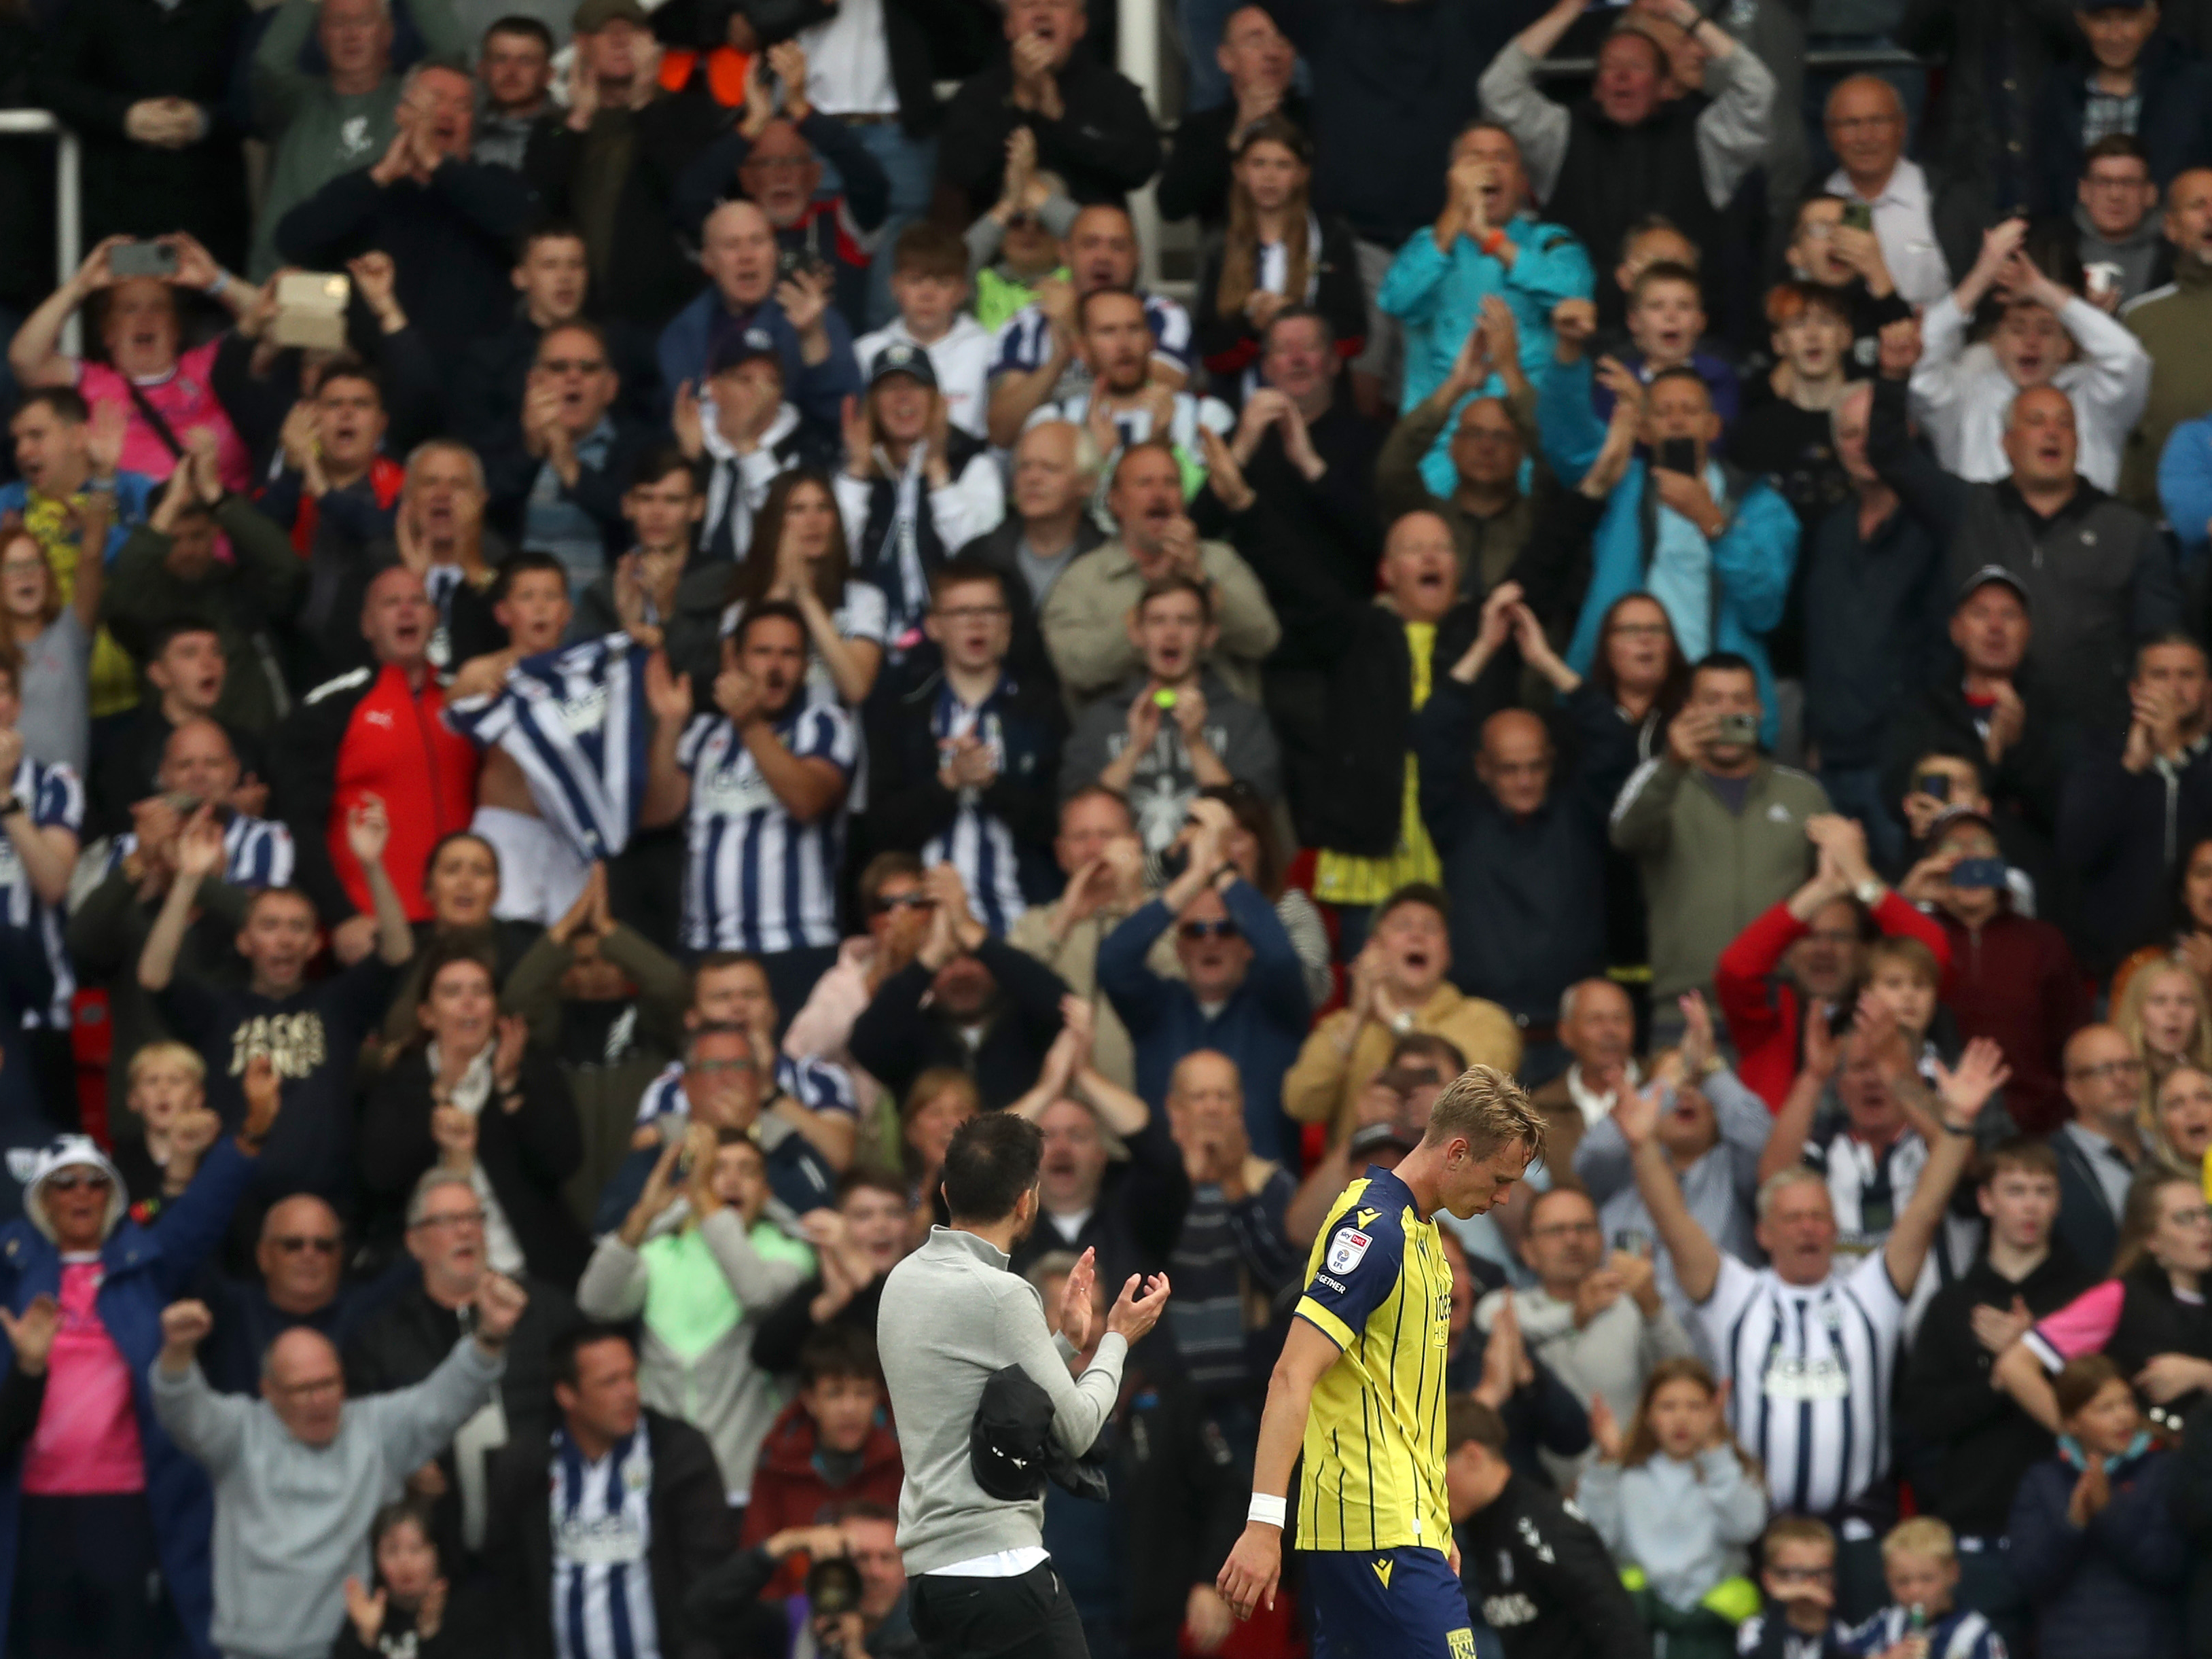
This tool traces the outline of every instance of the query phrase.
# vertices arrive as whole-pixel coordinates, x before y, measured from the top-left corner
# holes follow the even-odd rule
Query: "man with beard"
[[[1042,1482],[1023,1480],[1014,1498],[984,1489],[978,1479],[977,1411],[996,1372],[1012,1365],[1049,1399],[1048,1443],[1069,1458],[1086,1453],[1116,1404],[1127,1346],[1148,1333],[1165,1309],[1170,1287],[1164,1273],[1145,1282],[1132,1273],[1104,1318],[1105,1330],[1080,1377],[1070,1376],[1068,1359],[1089,1348],[1095,1322],[1093,1255],[1086,1251],[1066,1281],[1055,1344],[1036,1289],[1006,1269],[1038,1214],[1042,1138],[1036,1125],[1010,1113],[988,1112],[961,1127],[945,1151],[942,1187],[952,1225],[935,1227],[923,1247],[892,1270],[882,1301],[877,1337],[905,1472],[897,1540],[913,1581],[912,1620],[931,1659],[951,1659],[983,1646],[1061,1659],[1082,1659],[1087,1650],[1075,1607],[1042,1547]],[[992,1443],[994,1464],[1038,1453],[1034,1442]]]
[[[810,704],[803,695],[808,640],[805,617],[787,601],[750,607],[726,643],[712,694],[714,707],[684,723],[657,720],[640,823],[648,829],[690,814],[682,941],[690,951],[743,950],[760,957],[779,1006],[799,1007],[816,979],[834,963],[837,945],[837,884],[846,796],[857,761],[858,736],[850,717],[836,705]],[[664,690],[689,689],[687,676]]]
[[[1197,397],[1161,380],[1153,371],[1154,341],[1142,296],[1130,289],[1101,288],[1085,294],[1075,302],[1074,327],[1081,358],[1092,377],[1087,388],[1038,409],[1030,421],[1066,420],[1084,428],[1107,457],[1151,439],[1172,443],[1188,492],[1205,474],[1200,428],[1226,434],[1234,424],[1229,410],[1216,399]]]
[[[851,1028],[852,1056],[900,1101],[924,1069],[948,1066],[972,1074],[986,1112],[1013,1103],[1031,1087],[1062,1027],[1061,1000],[1068,988],[1057,975],[1034,957],[993,936],[970,912],[966,891],[957,868],[947,862],[925,872],[922,890],[932,904],[929,929],[914,960],[885,980]]]

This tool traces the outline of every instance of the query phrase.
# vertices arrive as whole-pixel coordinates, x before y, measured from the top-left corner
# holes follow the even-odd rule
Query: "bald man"
[[[1437,689],[1414,722],[1423,819],[1436,846],[1453,908],[1450,921],[1454,980],[1464,992],[1499,1003],[1513,1015],[1527,1045],[1520,1074],[1526,1080],[1544,1081],[1563,1066],[1566,1053],[1557,1045],[1556,1012],[1566,988],[1601,970],[1605,961],[1603,897],[1607,801],[1584,765],[1555,781],[1557,757],[1548,730],[1536,716],[1519,708],[1498,711],[1482,722],[1479,742],[1473,742],[1474,702],[1455,670],[1437,677]],[[1498,630],[1510,601],[1485,606],[1486,630]]]
[[[1905,379],[1914,356],[1909,343],[1886,337],[1866,437],[1866,457],[1879,477],[1946,549],[1945,586],[1955,592],[1986,565],[2005,569],[2026,601],[2035,625],[2027,662],[2049,684],[2059,704],[2091,727],[2125,719],[2133,642],[2182,628],[2181,597],[2171,550],[2148,517],[2088,486],[2078,475],[2079,445],[2073,404],[2065,392],[2049,385],[2022,389],[2009,404],[2002,443],[2010,477],[2000,481],[1972,483],[1947,471],[1914,440],[1908,425]]]
[[[520,1287],[493,1274],[479,1290],[474,1327],[424,1382],[397,1392],[349,1401],[337,1350],[321,1334],[300,1328],[283,1334],[268,1351],[258,1401],[213,1392],[195,1358],[214,1322],[206,1305],[191,1300],[171,1304],[161,1313],[163,1345],[150,1372],[155,1415],[181,1449],[206,1467],[215,1490],[213,1645],[225,1654],[300,1659],[323,1653],[345,1617],[345,1579],[370,1580],[369,1525],[376,1510],[476,1413],[503,1372],[505,1346],[527,1300]]]
[[[1932,304],[1951,289],[1950,268],[1937,239],[1933,216],[1933,197],[1927,176],[1919,165],[1903,157],[1908,125],[1903,101],[1890,82],[1872,76],[1856,76],[1839,82],[1828,96],[1825,116],[1826,136],[1840,164],[1826,182],[1827,190],[1850,202],[1870,206],[1874,229],[1897,293],[1917,307]]]
[[[839,432],[842,400],[863,391],[860,370],[854,356],[852,329],[834,304],[831,279],[801,272],[785,281],[779,273],[780,245],[775,227],[758,204],[732,200],[713,209],[701,226],[701,267],[709,280],[707,287],[674,316],[660,336],[657,352],[664,399],[685,382],[702,384],[714,342],[758,326],[774,339],[783,369],[787,398],[824,434]]]
[[[272,1204],[263,1218],[253,1255],[254,1273],[246,1276],[211,1275],[204,1285],[215,1327],[199,1357],[209,1386],[223,1394],[251,1395],[258,1391],[265,1358],[287,1332],[305,1329],[342,1346],[362,1322],[412,1275],[397,1268],[375,1279],[348,1283],[343,1270],[345,1239],[337,1214],[322,1197],[299,1192]]]
[[[2143,1066],[2124,1034],[2111,1025],[2092,1024],[2075,1032],[2063,1048],[2062,1084],[2072,1116],[2049,1138],[2059,1162],[2060,1212],[2053,1235],[2081,1264],[2100,1272],[2112,1258],[2128,1188],[2144,1155],[2136,1115],[2142,1096]]]
[[[1634,1056],[1636,1025],[1633,1006],[1626,991],[1609,979],[1592,976],[1571,984],[1560,999],[1557,1040],[1571,1060],[1562,1073],[1532,1093],[1532,1103],[1548,1120],[1546,1167],[1562,1178],[1574,1171],[1576,1151],[1587,1130],[1609,1115],[1626,1089],[1641,1086],[1642,1073]]]

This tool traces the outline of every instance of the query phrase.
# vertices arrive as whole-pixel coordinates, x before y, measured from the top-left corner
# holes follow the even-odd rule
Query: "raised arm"
[[[1636,1181],[1659,1237],[1674,1264],[1678,1282],[1692,1304],[1703,1304],[1711,1296],[1719,1275],[1723,1253],[1689,1210],[1678,1180],[1656,1134],[1663,1093],[1672,1092],[1672,1079],[1659,1077],[1641,1092],[1623,1088],[1613,1115],[1614,1123],[1630,1147]]]
[[[1892,1285],[1900,1297],[1910,1297],[1955,1187],[1975,1148],[1976,1121],[1990,1099],[2011,1076],[1999,1045],[1987,1037],[1977,1037],[1968,1043],[1955,1071],[1936,1062],[1941,1129],[1908,1206],[1895,1221],[1883,1250]]]
[[[1478,82],[1483,112],[1509,130],[1520,147],[1523,168],[1538,198],[1548,198],[1556,185],[1571,132],[1568,110],[1546,95],[1536,84],[1534,65],[1552,51],[1585,9],[1584,0],[1559,0],[1550,9],[1519,33],[1492,61]]]

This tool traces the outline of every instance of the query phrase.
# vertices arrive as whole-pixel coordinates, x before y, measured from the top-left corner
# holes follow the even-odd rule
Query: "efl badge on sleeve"
[[[1333,1237],[1325,1262],[1330,1272],[1340,1277],[1349,1274],[1360,1263],[1372,1242],[1370,1235],[1352,1227],[1344,1227]]]

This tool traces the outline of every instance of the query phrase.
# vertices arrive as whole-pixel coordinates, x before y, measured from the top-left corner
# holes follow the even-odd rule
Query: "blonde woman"
[[[2212,1072],[2212,1010],[2208,1010],[2205,988],[2194,971],[2179,961],[2171,958],[2143,966],[2132,974],[2113,1006],[2112,1023],[2124,1036],[2144,1065],[2146,1078],[2153,1086],[2179,1065]]]
[[[2192,1064],[2178,1065],[2154,1086],[2141,1118],[2142,1136],[2150,1155],[2145,1167],[2160,1169],[2184,1178],[2204,1181],[2207,1152],[2212,1150],[2212,1073]]]

